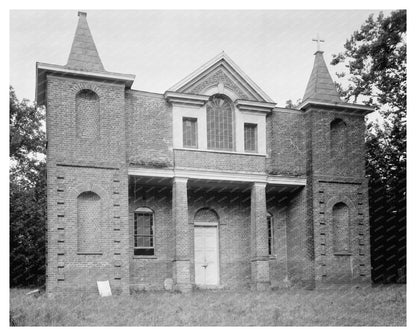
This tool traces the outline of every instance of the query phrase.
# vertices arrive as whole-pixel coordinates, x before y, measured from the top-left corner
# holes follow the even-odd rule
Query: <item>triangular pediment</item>
[[[194,94],[209,95],[213,93],[228,93],[236,99],[264,102],[269,102],[273,103],[272,99],[257,86],[231,59],[223,52],[218,55],[168,90],[174,92]]]

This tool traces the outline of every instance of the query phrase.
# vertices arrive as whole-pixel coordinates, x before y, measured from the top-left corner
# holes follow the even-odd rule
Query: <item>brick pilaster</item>
[[[172,200],[172,206],[173,220],[175,227],[175,235],[176,239],[175,244],[175,257],[173,274],[177,289],[183,292],[191,291],[192,287],[190,278],[190,239],[189,234],[188,211],[187,186],[187,178],[179,178],[175,177],[173,181]]]
[[[266,289],[270,288],[269,264],[268,245],[267,217],[266,202],[266,193],[265,191],[266,183],[254,183],[251,190],[251,274],[253,289]]]

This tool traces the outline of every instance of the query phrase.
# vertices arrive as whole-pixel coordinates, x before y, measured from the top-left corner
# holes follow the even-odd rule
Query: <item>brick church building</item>
[[[261,289],[298,285],[312,287],[323,283],[370,282],[370,263],[368,197],[364,163],[364,116],[373,110],[367,106],[345,103],[339,97],[324,60],[323,52],[318,49],[302,103],[295,109],[278,107],[225,53],[221,53],[162,94],[131,89],[135,75],[106,72],[87,24],[86,13],[79,12],[79,20],[67,65],[37,63],[36,100],[47,110],[47,190],[48,204],[47,257],[47,291],[96,290],[96,280],[109,280],[113,292],[125,293],[137,289],[163,289],[171,283],[176,290],[189,291],[195,288],[244,288]]]

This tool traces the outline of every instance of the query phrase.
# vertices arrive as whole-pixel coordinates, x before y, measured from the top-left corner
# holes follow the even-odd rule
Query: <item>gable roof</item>
[[[323,57],[323,51],[317,51],[315,54],[315,58],[313,67],[312,71],[303,99],[303,101],[310,99],[327,102],[335,102],[337,103],[342,102],[331,77]]]
[[[105,72],[104,66],[103,66],[86,19],[87,14],[84,12],[78,12],[79,19],[71,49],[66,67],[70,69],[76,70],[96,72]]]
[[[257,100],[261,101],[274,103],[272,99],[239,68],[224,51],[223,51],[216,56],[169,89],[166,91],[184,92],[200,80],[220,68],[226,69],[228,73],[236,79],[239,85],[243,87],[248,92]]]

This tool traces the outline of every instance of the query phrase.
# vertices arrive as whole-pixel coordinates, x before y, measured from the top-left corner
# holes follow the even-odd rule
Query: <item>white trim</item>
[[[271,113],[276,104],[275,103],[271,103],[257,102],[244,100],[238,99],[235,103],[237,107],[240,111],[250,111],[260,113]]]
[[[216,153],[225,154],[245,155],[252,156],[258,156],[267,158],[268,157],[267,154],[261,153],[248,152],[236,151],[226,151],[216,150],[197,148],[192,148],[184,147],[186,148],[179,147],[175,147],[172,149],[176,150],[195,151]]]
[[[174,175],[174,170],[172,169],[161,169],[151,168],[133,167],[129,167],[128,170],[128,175],[136,176],[153,177],[161,177],[172,178],[176,175]]]
[[[224,95],[228,97],[234,102],[237,100],[238,100],[238,96],[232,91],[226,87],[223,87],[222,90],[220,90],[219,85],[212,85],[203,91],[204,96],[205,95],[212,96],[216,94],[219,94]]]
[[[140,212],[141,213],[152,213],[153,215],[153,211],[149,208],[145,207],[138,207],[135,211],[134,209],[134,213]]]
[[[175,175],[173,179],[173,183],[187,183],[188,181],[188,177],[177,176]]]
[[[46,70],[58,72],[63,72],[71,74],[75,74],[79,75],[95,77],[121,80],[129,82],[133,82],[136,76],[132,74],[122,74],[107,72],[93,72],[77,70],[69,69],[65,67],[50,64],[42,63],[37,63],[37,68],[40,70]]]
[[[265,188],[267,184],[267,182],[254,182],[253,185],[254,187],[258,187]]]
[[[218,222],[206,222],[200,221],[196,221],[192,224],[195,226],[204,226],[204,227],[208,226],[212,227],[212,226],[216,227],[218,226]]]
[[[166,91],[164,95],[165,99],[169,102],[175,104],[175,103],[180,104],[188,104],[202,106],[208,101],[210,97],[205,95],[199,95],[184,93],[180,93],[176,92]]]
[[[184,149],[183,144],[183,118],[193,118],[197,119],[197,144],[198,148],[184,148],[187,149],[206,149],[207,145],[207,141],[206,112],[206,106],[187,105],[181,105],[181,106],[174,104],[172,107],[172,116],[173,138],[173,148],[178,149]]]
[[[276,176],[268,175],[267,178],[267,183],[269,184],[282,185],[291,185],[306,186],[306,178],[304,177],[294,177]]]
[[[182,80],[171,87],[168,91],[176,91],[183,87],[195,78],[214,65],[222,60],[230,66],[240,77],[244,79],[251,88],[261,97],[266,101],[273,102],[273,100],[256,84],[235,64],[227,54],[223,51],[217,55],[206,63],[193,72]]]
[[[218,171],[187,168],[163,169],[142,168],[136,167],[130,167],[128,170],[128,174],[134,176],[157,177],[175,178],[176,182],[184,182],[190,179],[208,180],[255,183],[261,183],[273,185],[302,186],[306,186],[306,178],[300,177],[274,176],[268,175],[264,173],[233,171]]]
[[[352,110],[361,111],[365,112],[370,113],[374,111],[374,108],[368,106],[356,104],[344,103],[343,102],[339,103],[335,102],[324,102],[316,100],[308,99],[302,103],[298,108],[301,109],[308,107],[310,105],[317,105],[335,107],[339,107]]]

